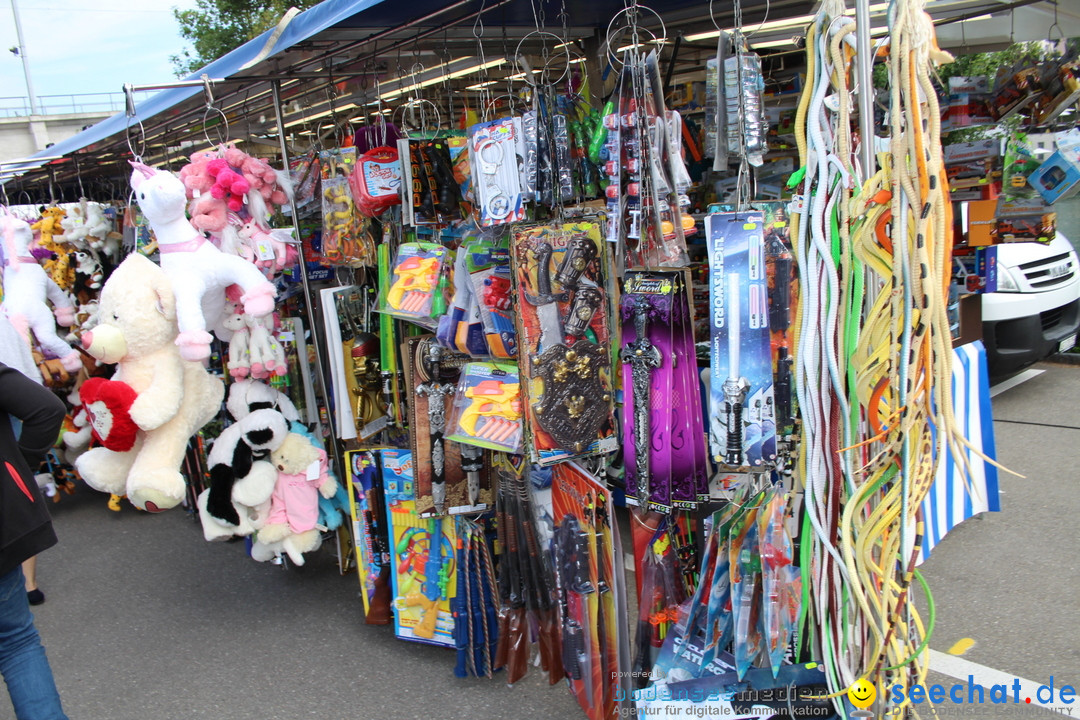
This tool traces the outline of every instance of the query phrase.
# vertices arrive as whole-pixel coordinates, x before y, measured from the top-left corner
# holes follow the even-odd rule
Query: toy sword
[[[725,464],[740,467],[743,463],[743,439],[742,418],[743,402],[750,383],[739,372],[741,312],[739,290],[740,276],[736,273],[727,274],[727,302],[726,315],[728,319],[728,376],[722,387],[725,399],[727,438]]]
[[[467,480],[468,502],[471,507],[479,503],[480,480],[480,473],[482,466],[483,449],[477,446],[465,444],[459,444],[461,455],[461,467],[466,474]]]
[[[650,387],[652,370],[660,367],[662,363],[662,354],[647,338],[648,316],[651,306],[648,298],[638,295],[628,295],[628,301],[633,303],[633,315],[635,330],[635,339],[621,350],[621,362],[631,365],[634,411],[634,440],[636,465],[634,493],[643,508],[648,500],[648,487],[650,476],[650,450],[651,444],[650,421]]]
[[[416,388],[417,395],[427,395],[432,471],[432,497],[436,513],[442,515],[445,511],[446,490],[445,485],[445,458],[444,435],[446,420],[444,398],[455,391],[454,385],[440,383],[441,361],[442,349],[434,339],[426,339],[419,344],[417,354],[417,365],[418,375],[424,380]]]
[[[537,295],[532,295],[526,290],[524,294],[525,300],[535,307],[541,331],[539,352],[550,347],[561,342],[562,338],[561,322],[557,303],[568,299],[568,293],[553,293],[552,288],[550,262],[553,252],[551,244],[543,241],[533,251],[537,266],[536,283]]]

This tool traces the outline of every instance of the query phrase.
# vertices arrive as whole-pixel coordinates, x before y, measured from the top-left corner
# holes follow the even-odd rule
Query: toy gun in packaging
[[[469,363],[462,372],[451,421],[448,425],[451,431],[447,437],[461,443],[516,453],[520,452],[522,436],[522,407],[517,372],[515,366],[496,363]]]
[[[430,520],[428,555],[424,571],[424,580],[421,592],[408,594],[403,601],[403,607],[421,607],[421,619],[414,629],[414,633],[417,637],[431,640],[434,636],[439,614],[439,603],[446,598],[446,591],[449,580],[449,570],[442,556],[442,519],[435,518]]]

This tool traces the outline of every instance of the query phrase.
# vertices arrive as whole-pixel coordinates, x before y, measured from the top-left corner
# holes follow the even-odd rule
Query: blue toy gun
[[[438,604],[444,598],[448,581],[448,571],[442,556],[442,535],[440,518],[434,518],[430,520],[428,557],[425,567],[424,574],[425,578],[421,593],[412,593],[405,598],[404,607],[420,606],[422,615],[420,621],[414,629],[414,636],[425,639],[433,639],[439,614]]]

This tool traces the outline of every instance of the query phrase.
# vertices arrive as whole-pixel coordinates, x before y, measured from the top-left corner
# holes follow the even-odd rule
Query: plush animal
[[[66,372],[76,372],[83,364],[77,350],[63,341],[56,333],[56,323],[68,328],[75,322],[75,309],[68,295],[50,278],[29,253],[29,247],[33,238],[30,225],[12,215],[5,215],[0,218],[0,231],[3,235],[5,259],[3,274],[4,295],[3,310],[11,322],[29,342],[28,330],[32,330],[37,343],[49,353],[58,358]],[[46,300],[52,303],[54,309],[50,312]]]
[[[291,188],[288,182],[263,159],[252,157],[232,146],[226,148],[223,155],[229,165],[238,169],[250,186],[251,190],[258,194],[260,200],[266,205],[284,205],[288,200],[288,194]],[[255,217],[267,217],[264,208],[258,208],[255,195],[249,195],[248,201],[253,207],[251,214]]]
[[[291,235],[286,231],[265,229],[252,219],[240,226],[238,232],[239,236],[252,251],[258,259],[258,265],[279,270],[285,267],[289,256],[287,241],[291,239]]]
[[[101,264],[93,252],[89,251],[78,251],[75,253],[76,263],[76,274],[77,280],[81,280],[84,287],[89,290],[94,291],[99,290],[103,284],[104,275]]]
[[[245,312],[254,317],[261,317],[273,312],[276,290],[253,265],[239,257],[225,254],[205,239],[185,217],[185,189],[182,182],[171,173],[152,169],[140,163],[134,163],[131,183],[137,195],[139,204],[155,233],[161,257],[161,266],[169,277],[176,292],[176,308],[179,331],[176,343],[184,360],[198,361],[209,357],[211,337],[206,328],[217,326],[225,302],[224,291],[229,285],[237,284],[244,290],[241,299]]]
[[[259,409],[270,408],[276,410],[282,414],[290,424],[290,429],[294,432],[301,432],[303,427],[300,421],[300,415],[292,401],[283,393],[259,381],[250,379],[235,382],[231,384],[226,405],[227,410],[232,418],[238,421],[252,412]]]
[[[72,206],[65,211],[65,214],[60,221],[63,232],[64,240],[70,243],[77,244],[86,242],[88,233],[85,221],[86,219],[82,204]]]
[[[88,202],[86,207],[85,220],[86,236],[91,248],[100,251],[106,251],[109,238],[113,231],[113,225],[106,214],[104,205],[94,202]]]
[[[83,347],[97,360],[118,365],[112,381],[126,383],[136,394],[127,413],[138,428],[133,449],[121,453],[102,447],[93,448],[78,458],[76,468],[87,483],[99,491],[127,495],[134,506],[155,512],[177,506],[185,495],[185,482],[179,470],[190,436],[216,415],[224,395],[224,385],[199,363],[184,360],[176,346],[178,310],[171,281],[164,270],[140,254],[133,254],[120,264],[104,284],[99,301],[101,323],[82,336]]]
[[[88,450],[92,437],[92,430],[86,410],[83,406],[78,387],[68,394],[67,399],[71,409],[64,422],[62,436],[65,461],[73,465],[77,458]]]
[[[53,206],[43,210],[40,220],[31,225],[31,230],[39,234],[39,243],[44,247],[48,248],[51,244],[64,242],[63,223],[66,212],[61,207]]]
[[[226,306],[226,313],[223,325],[232,332],[229,344],[228,370],[231,376],[238,379],[250,376],[257,379],[263,379],[273,376],[286,375],[287,367],[284,350],[271,331],[273,321],[272,316],[261,318],[254,318],[244,313],[237,303],[229,301]]]
[[[221,157],[210,161],[207,165],[207,172],[214,178],[215,182],[210,191],[211,196],[219,200],[223,200],[230,211],[238,212],[244,207],[244,196],[250,189],[250,183],[241,175],[229,167],[229,163]]]
[[[304,565],[303,553],[317,549],[321,543],[320,531],[317,526],[319,497],[330,498],[335,496],[339,485],[329,474],[326,453],[311,443],[309,439],[300,434],[290,433],[276,450],[271,453],[271,461],[278,471],[279,475],[272,495],[269,514],[263,526],[258,530],[252,552],[254,559],[269,559],[284,551],[295,565]]]
[[[208,455],[211,484],[199,497],[197,502],[206,540],[211,540],[233,536],[246,536],[262,527],[268,517],[271,497],[277,480],[277,472],[273,465],[265,459],[272,450],[280,446],[288,433],[288,425],[283,415],[275,410],[264,408],[252,412],[226,428],[214,442]]]

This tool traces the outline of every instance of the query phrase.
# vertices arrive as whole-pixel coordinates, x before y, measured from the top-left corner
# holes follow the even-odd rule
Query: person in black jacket
[[[66,720],[48,661],[30,612],[21,566],[23,561],[54,545],[57,541],[45,501],[32,472],[56,441],[65,413],[65,406],[54,394],[16,370],[0,363],[0,671],[7,685],[17,720]],[[16,439],[12,417],[22,420],[21,435]]]

